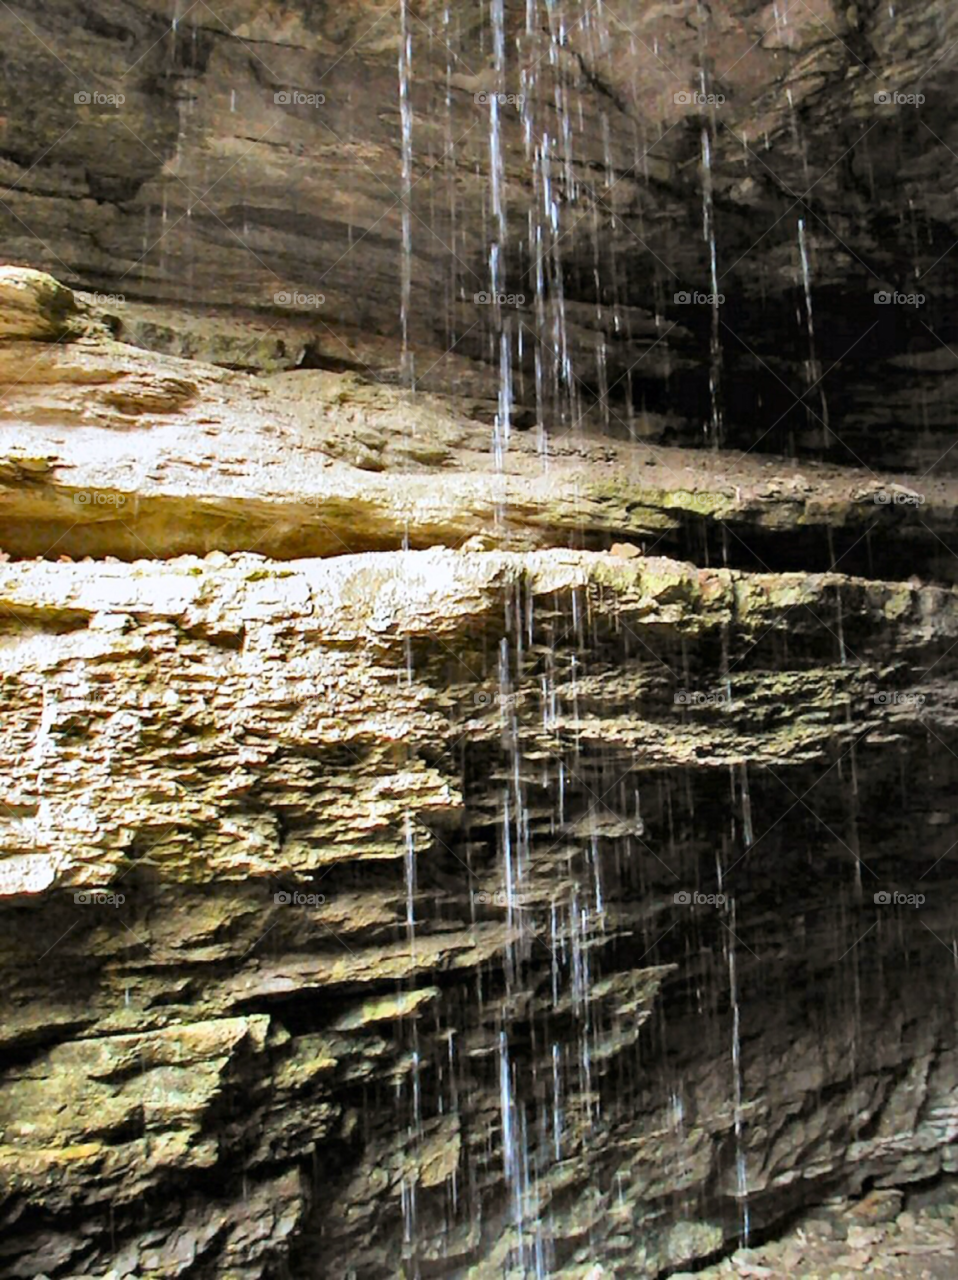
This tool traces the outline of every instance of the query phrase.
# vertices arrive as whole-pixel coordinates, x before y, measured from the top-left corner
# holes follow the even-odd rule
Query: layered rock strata
[[[141,351],[113,339],[102,313],[46,277],[7,271],[1,280],[5,428],[0,448],[0,569],[2,1008],[0,1275],[188,1277],[527,1275],[653,1277],[696,1264],[827,1194],[928,1179],[956,1167],[958,1083],[954,1030],[953,875],[958,599],[942,545],[955,531],[949,482],[821,467],[801,481],[780,463],[573,436],[567,443],[516,436],[498,472],[468,401],[408,394],[330,371],[254,376]],[[884,572],[907,544],[917,577]]]

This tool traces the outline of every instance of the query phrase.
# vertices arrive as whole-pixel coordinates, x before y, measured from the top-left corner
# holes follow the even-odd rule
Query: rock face
[[[955,237],[949,76],[958,45],[953,15],[929,0],[895,6],[561,5],[229,5],[226,12],[62,1],[0,8],[6,103],[0,133],[5,257],[0,274],[0,1005],[0,1276],[240,1280],[462,1276],[656,1277],[699,1265],[819,1200],[958,1173],[958,1047],[955,1040],[956,534],[948,250]],[[872,301],[917,279],[923,303]]]
[[[923,874],[948,849],[952,776],[930,776],[896,823],[882,800],[899,769],[917,770],[932,738],[950,738],[958,596],[839,576],[757,575],[591,553],[458,553],[443,550],[279,563],[248,555],[131,564],[7,563],[0,577],[4,617],[4,1058],[0,1103],[8,1228],[5,1273],[261,1275],[285,1256],[294,1231],[302,1274],[394,1275],[399,1267],[476,1265],[483,1276],[539,1249],[570,1276],[580,1248],[623,1253],[621,1275],[647,1274],[713,1251],[738,1225],[724,948],[736,949],[746,1029],[771,978],[818,988],[826,1022],[819,1034],[784,1006],[745,1032],[741,1152],[756,1224],[792,1204],[796,1175],[827,1185],[933,1174],[958,1131],[954,1034],[945,1011],[910,1025],[908,977],[871,971],[901,946],[902,909],[872,904],[872,887]],[[638,1070],[634,1046],[664,981],[659,1032],[679,1058],[664,1078]],[[937,877],[928,882],[925,952],[939,947],[953,899]],[[704,684],[719,636],[728,654],[733,702]],[[536,1203],[524,1236],[508,1229],[511,1180]],[[873,930],[859,957],[862,1006],[850,1010],[845,949]],[[916,813],[926,825],[913,872],[901,867],[900,838]],[[678,1191],[701,1205],[694,1231],[667,1208]],[[723,809],[732,821],[709,849],[699,833]],[[927,702],[908,689],[915,670],[935,666]],[[854,849],[867,865],[868,906],[856,899]],[[783,787],[806,816],[775,824]],[[414,1253],[402,1248],[402,1208],[417,1221]],[[933,954],[923,981],[951,980]],[[725,869],[716,908],[713,859]]]
[[[610,430],[697,443],[703,430],[742,447],[824,449],[843,462],[876,461],[876,434],[888,464],[952,471],[954,360],[952,247],[958,235],[953,154],[958,138],[952,107],[958,16],[939,0],[846,5],[826,0],[792,6],[744,0],[588,3],[503,0],[484,9],[454,0],[408,0],[403,4],[232,1],[226,8],[112,1],[94,15],[77,0],[6,5],[0,20],[6,92],[0,136],[0,177],[8,184],[0,219],[7,259],[51,271],[75,287],[102,290],[131,341],[246,368],[314,366],[391,375],[414,368],[425,389],[461,389],[467,379],[494,410],[501,368],[508,366],[515,413],[568,427],[585,414]]]
[[[932,472],[918,476],[810,462],[770,462],[766,458],[609,440],[585,431],[515,434],[498,466],[473,399],[408,392],[362,376],[317,371],[251,376],[167,355],[150,356],[111,337],[102,308],[72,299],[52,278],[26,273],[10,313],[16,325],[26,284],[35,291],[37,309],[59,288],[77,312],[72,329],[55,342],[23,336],[0,345],[0,546],[15,556],[114,556],[127,560],[213,550],[250,550],[280,558],[463,544],[478,536],[483,547],[535,549],[559,544],[605,550],[623,536],[677,556],[757,570],[767,566],[824,570],[839,562],[846,571],[896,577],[904,548],[912,570],[939,581],[954,582],[956,561],[948,545],[958,501],[958,480]]]
[[[257,377],[131,349],[109,336],[100,311],[65,294],[70,330],[51,336],[43,307],[64,290],[42,275],[7,273],[11,334],[0,352],[8,383],[0,508],[3,717],[0,1154],[4,1191],[0,1275],[232,1276],[590,1274],[651,1277],[696,1263],[830,1192],[897,1184],[957,1169],[958,1065],[951,1008],[957,594],[931,547],[953,531],[954,495],[940,479],[919,506],[915,479],[816,468],[817,490],[784,468],[668,448],[648,466],[640,445],[574,439],[547,464],[520,443],[496,471],[478,445],[486,430],[460,406],[330,373]],[[866,573],[785,571],[806,546],[863,533],[884,565],[906,538],[935,585]],[[731,568],[655,555],[657,541],[693,555],[712,538]],[[776,565],[735,567],[730,544],[757,540]]]

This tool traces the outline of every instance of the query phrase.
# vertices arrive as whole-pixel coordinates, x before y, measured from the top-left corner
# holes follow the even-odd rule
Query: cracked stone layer
[[[856,709],[849,733],[921,712],[920,703],[879,707],[873,700],[889,646],[921,648],[958,635],[958,598],[952,590],[928,590],[830,575],[746,575],[657,559],[631,560],[585,552],[465,553],[440,551],[279,563],[252,556],[104,565],[17,562],[0,566],[0,610],[9,639],[0,654],[0,675],[13,716],[5,732],[5,855],[0,868],[5,895],[107,886],[129,862],[146,856],[165,878],[196,881],[311,873],[336,861],[403,857],[408,819],[428,829],[463,808],[453,760],[441,748],[468,730],[477,742],[498,732],[500,713],[493,634],[509,600],[521,600],[543,642],[569,631],[575,599],[601,630],[676,640],[731,632],[757,648],[749,664],[786,630],[818,649],[821,667],[807,672],[740,671],[735,678],[741,700],[714,717],[715,691],[678,726],[662,702],[685,694],[649,668],[580,680],[574,707],[562,696],[540,730],[533,728],[542,697],[529,677],[544,661],[532,650],[517,708],[544,751],[572,737],[609,744],[647,765],[674,766],[705,754],[713,761],[814,759],[832,735],[831,709],[845,701]],[[622,714],[637,698],[651,700],[650,715]],[[836,669],[839,628],[850,666]],[[791,710],[769,716],[785,697]]]

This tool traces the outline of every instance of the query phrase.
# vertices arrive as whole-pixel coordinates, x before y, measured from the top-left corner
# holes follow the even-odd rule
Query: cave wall
[[[653,1277],[696,1265],[822,1198],[956,1172],[953,879],[956,628],[953,321],[955,16],[939,4],[663,5],[253,5],[43,3],[0,7],[0,332],[0,907],[1,911],[0,1276],[339,1277],[551,1275]],[[924,295],[920,304],[874,300],[886,291]],[[475,302],[492,288],[523,301]]]
[[[111,297],[127,338],[182,354],[202,352],[224,362],[369,370],[386,380],[415,373],[424,389],[473,391],[494,412],[505,337],[515,416],[694,446],[707,436],[738,447],[828,455],[844,463],[952,470],[956,130],[951,92],[958,18],[935,0],[887,4],[632,3],[456,5],[246,5],[98,4],[50,1],[4,9],[0,228],[6,258]],[[520,301],[485,307],[474,298],[493,289]],[[144,299],[170,310],[143,314]]]

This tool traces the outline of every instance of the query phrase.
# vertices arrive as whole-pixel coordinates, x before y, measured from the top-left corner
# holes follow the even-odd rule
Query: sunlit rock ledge
[[[925,477],[766,458],[756,454],[662,447],[644,439],[641,416],[629,428],[631,439],[605,439],[584,427],[550,436],[514,429],[499,472],[490,450],[490,427],[473,416],[470,398],[412,393],[358,375],[309,370],[257,377],[125,345],[112,338],[107,316],[43,273],[1,268],[0,281],[0,549],[13,557],[114,556],[126,560],[246,549],[280,559],[459,544],[476,536],[489,548],[524,550],[567,544],[600,550],[622,536],[683,559],[705,555],[744,568],[816,568],[891,577],[904,546],[913,571],[933,580],[955,581],[956,573],[943,542],[956,527],[958,477]]]
[[[107,886],[146,853],[162,879],[191,883],[313,873],[336,862],[403,858],[411,821],[423,849],[464,805],[453,746],[468,729],[472,743],[496,742],[507,732],[545,759],[576,741],[615,751],[632,771],[689,764],[796,763],[817,758],[834,739],[901,731],[906,723],[950,724],[953,714],[947,661],[914,697],[907,694],[920,664],[958,637],[958,591],[827,575],[753,575],[653,558],[554,550],[523,554],[437,550],[282,562],[247,554],[133,563],[8,562],[0,565],[1,669],[7,714],[0,728],[4,853],[0,866],[0,895]],[[723,637],[734,670],[702,670]],[[604,654],[614,647],[622,656],[613,670]],[[900,692],[876,702],[885,686]]]

